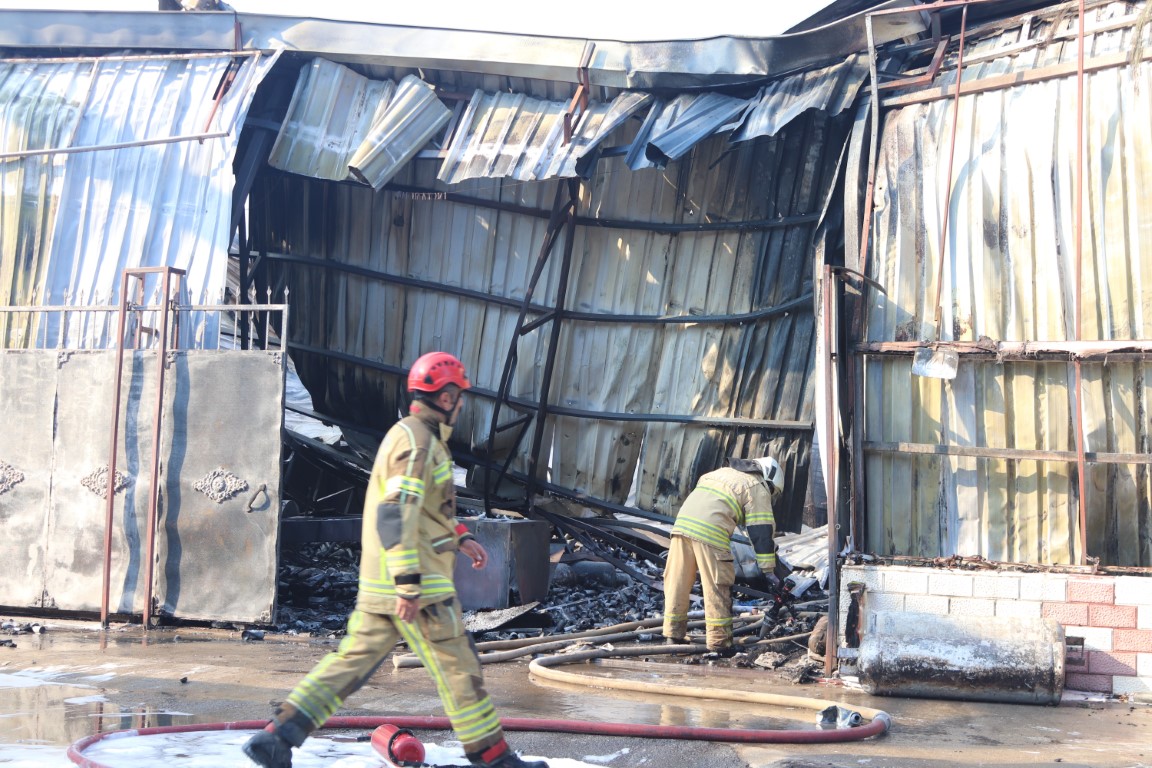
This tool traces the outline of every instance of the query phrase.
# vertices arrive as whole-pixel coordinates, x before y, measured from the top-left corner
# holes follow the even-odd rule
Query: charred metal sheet
[[[750,106],[747,100],[710,92],[697,95],[683,94],[669,101],[659,103],[651,109],[629,150],[626,163],[633,170],[648,168],[665,168],[670,161],[681,157],[699,142],[720,131],[730,130],[738,124],[739,118]]]
[[[565,102],[540,100],[515,93],[488,94],[478,91],[473,95],[461,120],[461,125],[448,149],[438,179],[450,183],[458,183],[470,178],[501,177],[531,180],[549,149],[561,145],[563,137],[563,116],[567,108]]]
[[[941,97],[892,109],[885,116],[877,166],[873,245],[868,270],[884,289],[873,293],[865,341],[933,343],[1044,345],[1075,341],[1123,344],[1152,337],[1147,308],[1152,304],[1152,254],[1131,236],[1152,226],[1148,208],[1126,202],[1146,197],[1144,177],[1152,162],[1147,93],[1152,89],[1152,63],[1125,59],[1097,69],[1094,57],[1130,49],[1136,29],[1148,40],[1148,30],[1124,2],[1094,6],[1087,21],[1090,72],[1085,79],[1083,282],[1078,286],[1073,219],[1077,147],[1076,15],[1052,11],[973,31],[972,66],[964,68],[963,81],[995,80],[996,89],[962,94],[958,102],[946,95],[955,81],[955,46],[949,53],[952,68],[941,75]],[[1081,553],[1076,462],[1013,456],[1010,450],[1075,453],[1075,374],[1066,357],[983,359],[961,348],[954,380],[917,377],[913,355],[869,354],[866,359],[865,434],[868,530],[866,552],[919,556],[976,555],[1002,562],[1077,563],[1085,553],[1107,565],[1152,566],[1152,474],[1144,463],[1089,463],[1085,485],[1088,552]],[[1086,451],[1146,456],[1152,448],[1152,356],[1136,350],[1120,359],[1084,362],[1082,392]],[[984,457],[869,449],[883,444],[989,449]],[[1029,82],[1017,75],[1053,64],[1064,66],[1060,75]],[[1082,301],[1082,328],[1075,328],[1075,296]],[[941,243],[946,209],[948,238]],[[946,179],[951,153],[954,178]]]
[[[823,204],[850,124],[810,109],[777,135],[734,145],[714,135],[663,171],[628,172],[622,157],[601,158],[578,210],[588,221],[574,229],[572,277],[566,309],[581,311],[582,320],[563,318],[550,392],[541,395],[547,333],[521,335],[513,365],[513,394],[532,409],[541,398],[579,413],[548,415],[543,440],[553,483],[574,495],[672,514],[700,476],[733,455],[776,455],[791,477],[777,513],[780,524],[798,529],[806,494],[812,417],[813,332],[810,254],[815,219]],[[462,457],[510,461],[514,472],[526,470],[528,445],[517,447],[509,433],[487,448],[495,392],[499,388],[523,298],[547,230],[555,182],[465,181],[463,193],[434,193],[435,161],[416,158],[401,175],[430,194],[370,190],[282,175],[262,182],[254,192],[271,215],[267,237],[294,253],[341,253],[338,260],[268,256],[300,310],[290,343],[298,372],[315,397],[315,409],[342,422],[364,425],[361,450],[370,455],[393,414],[405,406],[396,383],[410,361],[434,344],[462,356],[475,386],[455,435],[453,450]],[[533,304],[548,309],[556,304],[560,260],[546,262]],[[345,226],[338,235],[309,227],[323,205]],[[732,179],[754,179],[757,194]]]
[[[566,101],[535,99],[522,94],[488,93],[477,90],[472,98],[450,145],[438,176],[439,181],[455,184],[472,178],[507,177],[528,181],[590,174],[591,163],[600,144],[627,119],[652,100],[648,94],[625,92],[610,102],[592,102],[581,115],[570,142],[564,143],[563,118],[569,107]]]
[[[853,103],[862,84],[869,76],[868,56],[858,53],[850,56],[842,63],[774,80],[762,88],[753,100],[742,125],[732,136],[732,141],[744,141],[759,136],[772,136],[807,109],[819,109],[831,115],[837,115]]]
[[[17,143],[0,148],[0,207],[8,214],[0,235],[0,306],[108,301],[123,267],[172,266],[187,270],[186,285],[195,304],[218,301],[225,286],[232,188],[232,163],[241,126],[255,89],[277,58],[256,53],[239,56],[223,54],[86,57],[50,60],[0,59],[0,120]],[[216,97],[226,77],[232,85]]]
[[[0,555],[22,566],[22,578],[0,580],[0,604],[70,611],[100,611],[106,496],[111,486],[115,494],[110,577],[111,613],[144,613],[149,478],[156,371],[155,353],[135,352],[125,359],[116,479],[108,478],[108,448],[116,354],[111,351],[4,350],[0,352],[0,408],[8,416],[7,433],[22,437],[19,464],[0,455],[0,460],[19,468],[25,479],[0,496],[0,515],[7,535],[0,541]],[[161,434],[162,486],[155,597],[160,611],[176,617],[241,621],[270,621],[275,601],[279,506],[279,437],[282,421],[283,368],[279,353],[190,351],[170,354]]]

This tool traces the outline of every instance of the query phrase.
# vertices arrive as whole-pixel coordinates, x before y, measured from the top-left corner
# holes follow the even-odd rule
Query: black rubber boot
[[[543,761],[525,761],[509,748],[506,742],[502,739],[499,743],[490,748],[479,753],[468,753],[467,756],[471,764],[477,768],[548,768],[548,764]]]
[[[266,731],[260,731],[244,744],[243,751],[251,760],[263,768],[291,768],[292,764],[291,750],[292,746],[285,740],[277,734]]]

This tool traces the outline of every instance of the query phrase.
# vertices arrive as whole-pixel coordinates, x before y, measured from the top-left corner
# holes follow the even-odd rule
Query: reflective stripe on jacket
[[[776,561],[773,535],[775,526],[771,495],[766,483],[755,475],[727,467],[704,474],[678,511],[672,533],[690,538],[721,550],[729,550],[733,533],[738,526],[746,527],[755,552],[758,566],[764,571],[772,571]]]
[[[455,595],[453,573],[460,536],[456,533],[455,500],[451,453],[437,435],[442,416],[430,409],[414,407],[413,414],[396,423],[386,435],[377,453],[367,488],[362,527],[362,547],[357,608],[368,612],[390,614],[395,612],[397,596],[419,597],[421,606],[443,601]]]

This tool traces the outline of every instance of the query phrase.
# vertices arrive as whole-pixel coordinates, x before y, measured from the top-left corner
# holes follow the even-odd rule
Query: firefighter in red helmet
[[[548,768],[542,761],[525,761],[509,748],[493,705],[484,688],[481,665],[469,635],[465,633],[453,578],[457,550],[470,558],[475,569],[485,567],[488,553],[456,518],[452,458],[446,443],[460,413],[464,394],[471,386],[462,362],[447,352],[430,352],[416,359],[406,379],[413,399],[409,415],[390,428],[377,452],[366,495],[362,531],[362,549],[357,602],[338,650],[325,657],[288,695],[275,712],[270,728],[255,735],[244,746],[245,753],[263,768],[291,768],[291,750],[338,711],[348,696],[361,687],[400,640],[405,640],[435,681],[442,704],[471,764],[485,768]]]

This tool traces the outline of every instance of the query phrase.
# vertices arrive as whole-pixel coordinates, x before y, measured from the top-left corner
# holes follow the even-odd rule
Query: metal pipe
[[[1074,235],[1075,240],[1074,327],[1075,339],[1080,342],[1082,335],[1083,194],[1084,154],[1084,124],[1085,120],[1084,101],[1085,74],[1084,70],[1085,52],[1085,0],[1079,0],[1079,25],[1077,63],[1077,163],[1075,177],[1075,192]],[[1086,510],[1088,494],[1086,474],[1082,371],[1080,360],[1073,363],[1075,388],[1075,428],[1078,486],[1079,559],[1081,564],[1087,563],[1087,533]]]
[[[156,532],[158,513],[158,501],[160,494],[160,444],[164,402],[164,389],[166,362],[168,347],[168,329],[171,294],[171,279],[173,275],[183,276],[185,271],[169,268],[162,274],[162,306],[157,357],[157,386],[152,428],[152,453],[150,471],[150,489],[148,516],[148,536],[144,607],[142,619],[144,630],[151,629],[151,624]]]
[[[826,636],[826,649],[824,661],[824,672],[829,678],[836,669],[838,638],[838,617],[831,608],[839,603],[837,557],[839,549],[839,502],[838,498],[839,452],[838,422],[836,410],[838,404],[835,386],[837,372],[834,328],[837,322],[833,271],[831,265],[825,265],[822,292],[825,363],[825,398],[827,418],[824,451],[826,458],[824,469],[827,501],[827,534],[828,578],[827,589],[830,599]]]
[[[1107,356],[1109,360],[1118,352],[1131,351],[1145,358],[1152,356],[1152,340],[1098,340],[1094,341],[1032,341],[1016,342],[1012,341],[986,342],[951,341],[944,343],[891,341],[887,342],[868,342],[856,344],[855,351],[868,355],[910,355],[923,348],[952,350],[961,355],[984,355],[993,357],[998,360],[1018,360],[1032,362],[1044,362],[1036,357],[1040,353],[1064,355],[1058,362],[1067,362],[1071,356],[1090,357],[1094,355]]]
[[[5,63],[18,64],[74,64],[82,62],[134,62],[155,61],[159,58],[165,61],[185,61],[242,57],[253,58],[262,56],[264,52],[260,50],[252,50],[222,53],[218,52],[185,54],[172,54],[166,53],[160,56],[153,54],[147,54],[96,56],[77,56],[49,58],[5,58]]]
[[[754,230],[772,230],[816,222],[822,215],[816,212],[769,219],[688,223],[662,223],[575,216],[577,225],[610,229],[624,229],[665,234],[724,232]],[[401,184],[389,183],[383,189],[398,196],[408,195],[417,200],[439,200],[491,210],[513,213],[548,220],[552,213],[547,210],[466,195]],[[329,182],[335,185],[346,184],[360,188],[364,185],[354,182]],[[291,178],[291,174],[279,172],[274,174]]]
[[[60,147],[0,153],[0,160],[20,159],[37,156],[61,154],[75,154],[84,152],[112,150],[194,141],[202,142],[208,139],[222,138],[230,135],[229,131],[183,135],[116,143],[78,147]]]
[[[111,558],[111,548],[114,514],[116,458],[119,436],[119,421],[122,378],[122,368],[124,353],[124,339],[127,309],[128,273],[124,272],[121,277],[120,298],[117,343],[116,371],[114,384],[111,431],[106,492],[106,508],[103,559],[103,570],[101,608],[101,628],[108,629]]]
[[[500,425],[499,418],[501,407],[504,403],[512,403],[510,392],[518,353],[519,339],[523,334],[524,322],[530,308],[532,297],[550,257],[563,221],[562,214],[567,204],[563,199],[563,186],[557,185],[551,215],[532,273],[520,305],[520,312],[517,318],[517,326],[511,337],[492,411],[486,445],[487,455],[492,456],[495,452],[494,446],[497,434],[512,425]],[[495,482],[485,482],[483,497],[485,511],[492,511],[492,488],[499,485],[508,474],[515,452],[509,450],[509,454],[499,469]],[[519,446],[527,429],[528,420],[522,418],[511,423],[521,425],[514,445]]]
[[[549,406],[550,414],[606,421],[699,424],[739,428],[788,430],[805,432],[813,430],[812,422],[798,421],[679,415],[671,414],[611,412],[573,408],[554,404]],[[294,342],[287,344],[289,349],[307,352],[400,376],[405,373],[404,369],[357,356]],[[479,387],[474,387],[468,390],[470,396],[495,399],[528,409],[538,408],[538,402],[520,397],[500,398],[499,393]],[[339,424],[340,422],[330,415],[320,414],[289,405],[289,409]]]
[[[963,70],[963,58],[967,20],[968,6],[964,5],[962,13],[961,26],[956,71],[956,87],[953,105],[948,167],[945,183],[944,209],[942,219],[937,268],[934,325],[935,334],[937,341],[942,337],[940,326],[942,309],[941,305],[945,257],[947,250],[947,236],[951,205],[953,176],[956,140],[959,116],[960,92]]]

